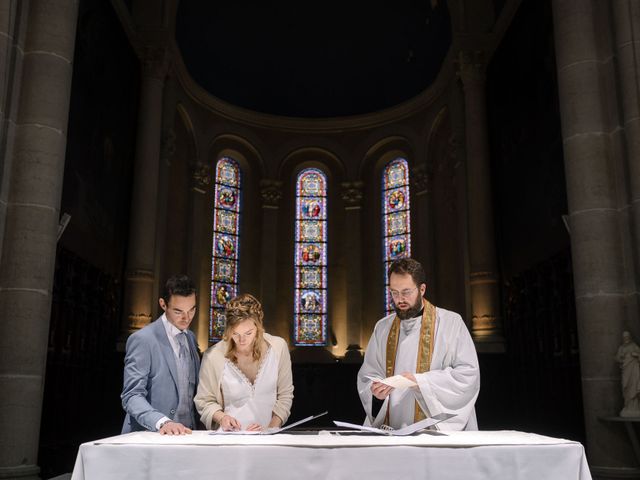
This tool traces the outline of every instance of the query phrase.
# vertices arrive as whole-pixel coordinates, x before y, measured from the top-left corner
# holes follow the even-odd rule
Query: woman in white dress
[[[293,397],[293,388],[290,356],[286,340],[267,334],[263,327],[263,312],[260,302],[252,295],[242,294],[228,302],[225,308],[226,326],[222,341],[206,350],[202,360],[198,387],[194,402],[206,429],[241,430],[252,431],[279,427],[285,423],[289,415]]]

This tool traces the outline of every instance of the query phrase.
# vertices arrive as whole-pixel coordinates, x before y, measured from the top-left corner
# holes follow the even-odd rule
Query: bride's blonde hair
[[[264,333],[263,320],[264,314],[261,304],[254,296],[245,293],[234,298],[227,303],[225,309],[226,324],[223,338],[227,343],[227,348],[225,357],[235,362],[237,361],[236,350],[236,345],[231,337],[235,326],[246,320],[252,320],[256,327],[256,336],[253,345],[253,356],[254,360],[259,361],[262,356],[264,348]]]

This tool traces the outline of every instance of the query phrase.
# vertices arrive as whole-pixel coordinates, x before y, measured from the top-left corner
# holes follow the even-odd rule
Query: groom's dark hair
[[[187,275],[174,275],[168,279],[162,293],[162,297],[167,304],[168,304],[172,295],[182,296],[186,297],[196,293],[196,289],[192,280]]]

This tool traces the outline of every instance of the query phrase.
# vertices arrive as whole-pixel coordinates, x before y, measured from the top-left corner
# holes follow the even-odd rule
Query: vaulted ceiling
[[[285,116],[314,118],[342,116],[375,112],[408,100],[425,90],[435,80],[451,44],[452,39],[450,15],[445,0],[372,0],[368,3],[330,0],[315,4],[307,2],[253,2],[245,0],[218,2],[195,0],[180,0],[176,21],[176,40],[188,70],[196,82],[214,96],[234,105],[255,111]]]

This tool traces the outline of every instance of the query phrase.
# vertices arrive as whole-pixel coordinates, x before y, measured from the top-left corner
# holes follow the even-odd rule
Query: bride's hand
[[[240,430],[240,425],[238,421],[233,417],[227,414],[225,414],[220,421],[220,425],[224,431],[235,431]]]

